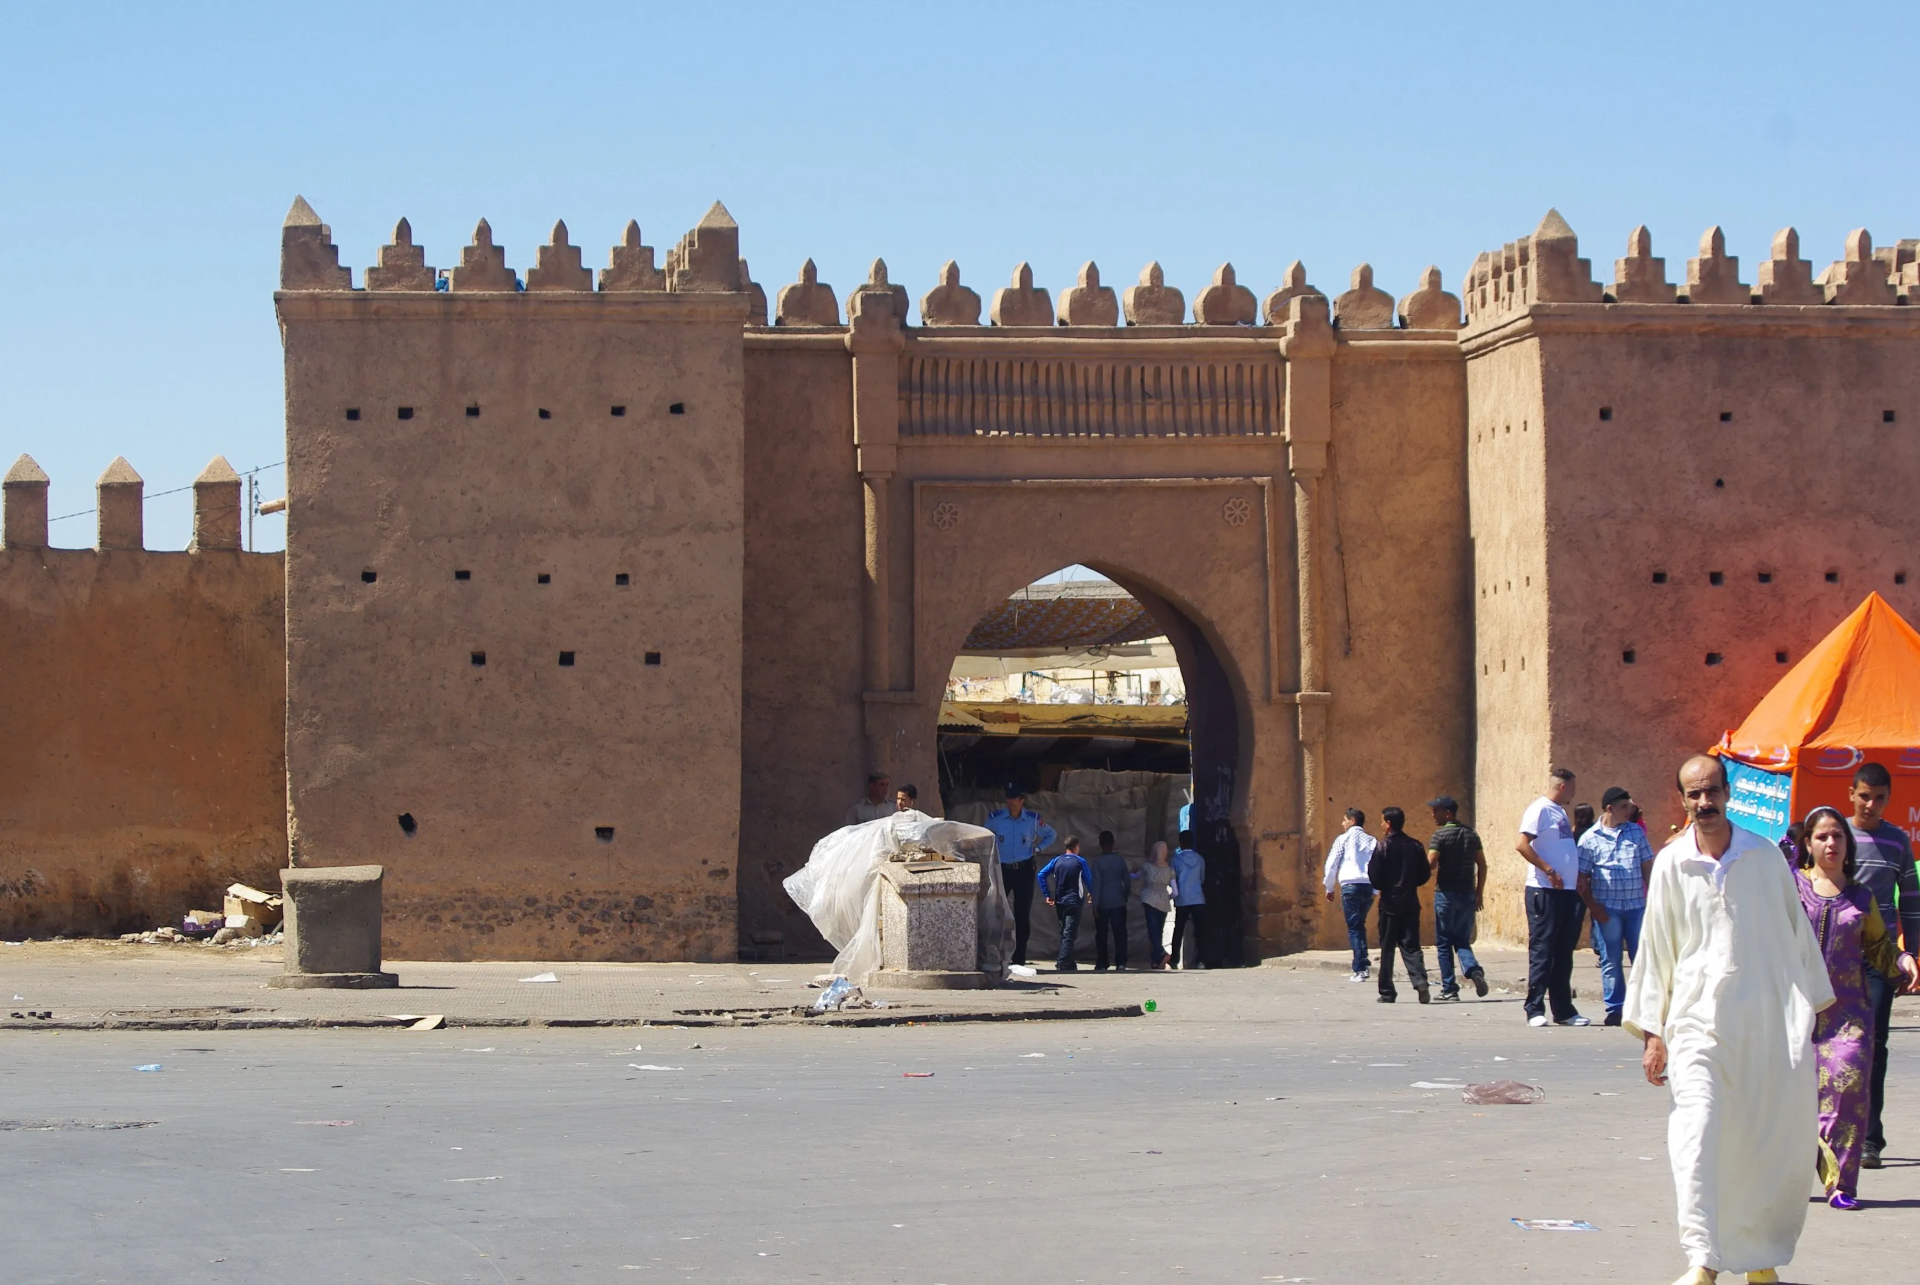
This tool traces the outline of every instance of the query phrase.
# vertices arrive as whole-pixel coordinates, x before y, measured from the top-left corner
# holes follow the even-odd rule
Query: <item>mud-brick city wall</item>
[[[117,933],[177,921],[187,909],[213,907],[231,881],[274,888],[285,851],[283,557],[214,548],[193,553],[8,547],[0,556],[0,937]]]

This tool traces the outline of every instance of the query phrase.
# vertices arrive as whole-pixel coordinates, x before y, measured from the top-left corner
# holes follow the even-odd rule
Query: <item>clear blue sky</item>
[[[1866,225],[1879,243],[1920,233],[1920,168],[1913,164],[1912,6],[1673,5],[889,4],[697,4],[32,5],[0,6],[0,456],[31,452],[53,477],[53,513],[91,508],[93,478],[124,453],[157,492],[186,484],[215,452],[242,469],[283,459],[281,359],[272,309],[280,219],[299,192],[329,221],[356,282],[402,214],[437,265],[451,265],[482,215],[522,271],[558,216],[597,266],[629,217],[661,253],[719,197],[741,222],[743,251],[771,295],[810,255],[843,296],[879,254],[917,299],[949,256],[984,296],[1024,258],[1056,292],[1089,257],[1119,286],[1155,258],[1190,296],[1225,259],[1261,293],[1298,257],[1321,288],[1343,288],[1354,264],[1371,261],[1383,288],[1403,294],[1431,261],[1454,289],[1476,252],[1531,230],[1549,204],[1565,212],[1604,280],[1634,225],[1645,221],[1676,280],[1705,226],[1721,223],[1749,281],[1774,229],[1794,223],[1817,267],[1839,256],[1846,231]],[[182,494],[148,504],[149,546],[183,547],[190,506]],[[56,545],[91,544],[89,516],[56,524]],[[280,520],[265,518],[260,547],[278,547]],[[278,470],[262,475],[266,498],[283,493]]]

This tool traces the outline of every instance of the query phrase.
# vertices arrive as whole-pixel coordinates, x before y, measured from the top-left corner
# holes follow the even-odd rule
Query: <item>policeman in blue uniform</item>
[[[1037,812],[1025,808],[1026,791],[1010,783],[1005,790],[1006,806],[993,810],[984,825],[995,834],[1003,882],[1012,900],[1016,934],[1013,963],[1026,964],[1030,931],[1030,918],[1036,883],[1036,856],[1055,843],[1056,833]]]

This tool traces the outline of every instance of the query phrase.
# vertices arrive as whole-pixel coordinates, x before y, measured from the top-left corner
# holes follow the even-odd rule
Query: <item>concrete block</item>
[[[889,862],[883,866],[880,902],[881,968],[889,972],[952,972],[977,973],[977,902],[982,871],[976,863],[932,861]]]
[[[380,971],[383,867],[374,865],[286,869],[281,872],[284,897],[285,933],[285,972],[268,984],[285,988],[331,987],[366,988],[398,986],[397,975]]]

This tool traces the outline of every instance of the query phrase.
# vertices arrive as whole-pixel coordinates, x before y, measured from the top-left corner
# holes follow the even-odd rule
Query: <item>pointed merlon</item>
[[[847,319],[850,324],[854,322],[856,312],[879,320],[883,313],[891,316],[900,328],[906,326],[910,305],[905,287],[890,283],[886,262],[881,258],[876,258],[872,263],[868,280],[849,295],[847,302]],[[881,296],[885,303],[879,302],[872,296]]]
[[[1302,262],[1296,258],[1285,272],[1282,285],[1267,296],[1262,306],[1262,315],[1265,324],[1271,326],[1285,325],[1289,312],[1288,302],[1293,298],[1321,294],[1307,279],[1307,273]]]
[[[11,486],[50,484],[50,478],[30,455],[23,453],[14,463],[4,477],[4,484]]]
[[[1014,271],[1009,286],[996,291],[990,311],[990,319],[996,326],[1052,326],[1055,320],[1052,300],[1048,290],[1033,286],[1033,274],[1030,264],[1023,260]]]
[[[810,257],[802,264],[798,280],[782,288],[775,299],[775,326],[832,327],[840,324],[838,300],[831,286],[819,281],[817,265]]]
[[[1157,261],[1150,261],[1142,271],[1138,280],[1139,285],[1154,287],[1164,287],[1164,271],[1161,264]]]
[[[517,291],[519,284],[516,274],[505,265],[505,249],[495,244],[489,222],[483,218],[476,223],[472,244],[462,249],[460,264],[453,269],[449,287],[454,291],[487,291],[504,293]]]
[[[697,226],[703,228],[737,229],[738,225],[721,201],[716,200],[701,220]]]
[[[403,216],[397,222],[394,229],[392,243],[396,246],[413,246],[412,232],[409,220]]]
[[[922,326],[978,326],[982,302],[978,293],[961,283],[961,273],[956,261],[951,259],[941,268],[938,285],[920,299],[920,318]]]
[[[1800,255],[1800,240],[1796,228],[1789,226],[1778,231],[1773,238],[1771,246],[1772,257],[1777,260],[1799,259]]]
[[[1676,288],[1666,281],[1664,259],[1653,255],[1651,232],[1644,224],[1630,232],[1626,257],[1616,260],[1616,278],[1608,296],[1610,301],[1621,303],[1664,304],[1676,302]]]
[[[1238,284],[1235,270],[1230,262],[1225,262],[1214,273],[1212,283],[1199,294],[1194,303],[1194,319],[1196,323],[1210,325],[1252,325],[1257,318],[1258,302],[1250,290]]]
[[[581,264],[581,249],[571,245],[567,228],[563,220],[557,220],[553,227],[549,243],[536,249],[536,265],[527,272],[526,289],[531,292],[556,291],[590,292],[594,286],[592,272]]]
[[[639,248],[642,244],[642,232],[637,220],[629,220],[623,233],[621,245],[628,248]]]
[[[318,227],[322,225],[322,221],[316,212],[303,196],[296,195],[283,223],[283,227]]]
[[[96,486],[111,486],[144,485],[144,479],[138,474],[124,457],[116,457],[113,461],[97,480]]]
[[[1707,258],[1722,258],[1726,256],[1726,245],[1723,229],[1718,225],[1713,225],[1702,236],[1699,249],[1700,255]]]
[[[798,280],[802,285],[813,286],[818,283],[818,272],[816,263],[809,257],[803,262]]]
[[[1773,305],[1813,305],[1825,302],[1822,288],[1814,283],[1810,263],[1800,257],[1800,240],[1796,228],[1787,227],[1778,231],[1772,239],[1769,260],[1760,264],[1757,271],[1757,291],[1761,302]]]
[[[477,223],[473,237],[472,244],[476,246],[492,246],[493,242],[490,224],[485,218],[481,218]]]
[[[557,220],[551,232],[549,245],[557,246],[564,246],[570,244],[568,230],[563,220]]]
[[[1332,313],[1335,322],[1342,330],[1376,329],[1391,329],[1395,319],[1395,305],[1392,296],[1375,286],[1371,264],[1362,263],[1353,270],[1350,279],[1350,289],[1333,302]]]
[[[1150,261],[1141,271],[1136,285],[1127,288],[1122,294],[1122,305],[1126,323],[1131,326],[1178,325],[1184,323],[1186,307],[1183,291],[1166,285],[1163,268],[1158,261]]]
[[[1402,327],[1411,330],[1458,330],[1462,325],[1460,299],[1444,290],[1440,270],[1431,264],[1421,273],[1419,289],[1398,301],[1398,316]]]
[[[242,479],[223,456],[215,455],[194,481],[195,486],[233,483],[237,485]]]
[[[1874,256],[1871,237],[1865,227],[1850,231],[1845,240],[1845,258],[1830,265],[1819,279],[1824,286],[1825,301],[1830,304],[1863,306],[1893,306],[1899,302],[1897,288],[1890,279],[1889,261]]]
[[[883,258],[877,258],[873,261],[867,285],[885,287],[889,286],[888,270]]]
[[[1849,262],[1864,262],[1873,258],[1872,240],[1867,229],[1860,228],[1852,231],[1847,235],[1845,242],[1845,260]]]
[[[1100,273],[1096,263],[1088,260],[1077,273],[1077,284],[1061,293],[1058,319],[1061,325],[1112,327],[1119,326],[1121,314],[1120,304],[1114,290],[1101,284]]]
[[[942,287],[955,287],[961,284],[960,270],[956,260],[950,259],[942,268],[939,275],[939,282]]]
[[[1556,208],[1550,208],[1534,232],[1533,239],[1537,242],[1578,240],[1575,232]]]
[[[1024,261],[1016,267],[1012,277],[1012,284],[1017,288],[1023,290],[1031,290],[1033,286],[1033,273],[1029,263]]]
[[[1727,254],[1723,229],[1716,224],[1705,231],[1700,240],[1698,257],[1688,261],[1686,298],[1689,303],[1697,305],[1744,305],[1752,302],[1752,289],[1738,280],[1738,259]]]

